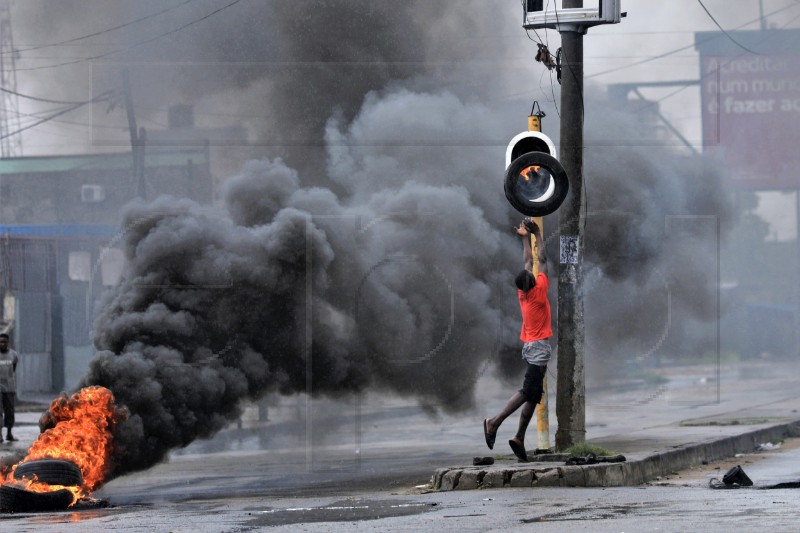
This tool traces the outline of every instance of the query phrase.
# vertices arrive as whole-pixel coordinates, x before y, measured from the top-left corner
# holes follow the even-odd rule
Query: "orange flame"
[[[82,471],[83,483],[80,487],[65,487],[32,480],[18,480],[13,478],[13,472],[19,464],[13,466],[0,484],[12,484],[33,492],[54,492],[65,488],[73,492],[73,504],[95,490],[103,484],[110,471],[109,459],[112,451],[112,431],[114,423],[118,420],[121,412],[115,405],[112,392],[104,387],[86,387],[69,397],[64,393],[52,403],[49,409],[41,418],[40,425],[43,431],[30,448],[27,455],[21,462],[39,459],[61,459],[73,462]]]
[[[528,181],[532,178],[531,173],[538,173],[541,167],[539,166],[534,165],[528,167],[523,170],[519,173],[523,176],[526,181]]]

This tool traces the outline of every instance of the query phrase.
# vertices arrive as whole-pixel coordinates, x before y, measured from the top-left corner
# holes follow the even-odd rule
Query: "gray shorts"
[[[528,364],[531,364],[541,366],[546,366],[550,359],[552,350],[548,340],[544,339],[524,343],[522,350],[522,356]]]

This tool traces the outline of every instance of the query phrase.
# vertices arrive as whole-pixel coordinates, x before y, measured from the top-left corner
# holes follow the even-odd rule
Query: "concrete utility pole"
[[[558,346],[556,412],[558,427],[555,437],[556,449],[561,450],[585,440],[584,322],[582,262],[583,258],[585,215],[583,211],[583,131],[584,117],[583,84],[583,37],[587,28],[578,26],[573,29],[560,31],[562,39],[562,71],[560,160],[570,179],[571,194],[559,210],[560,236],[560,250],[558,292]]]
[[[589,27],[604,24],[617,24],[626,14],[620,10],[620,0],[601,0],[590,2],[582,0],[553,0],[552,2],[530,1],[523,3],[524,10],[523,27],[527,29],[556,29],[561,35],[561,132],[560,163],[569,179],[570,194],[559,209],[560,243],[558,291],[558,349],[556,407],[558,426],[555,438],[556,448],[561,451],[585,440],[585,397],[584,352],[585,344],[582,265],[584,246],[585,215],[584,211],[583,148],[584,103],[583,92],[583,38]]]
[[[136,184],[137,196],[142,199],[146,199],[146,193],[144,175],[144,159],[146,132],[143,127],[137,129],[128,69],[126,67],[123,71],[123,86],[125,102],[125,106],[129,128],[131,143],[133,161],[132,172],[133,179]]]

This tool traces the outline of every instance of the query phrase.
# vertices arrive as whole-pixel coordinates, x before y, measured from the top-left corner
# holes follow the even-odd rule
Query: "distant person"
[[[18,440],[13,436],[12,431],[15,421],[16,381],[16,369],[19,358],[18,353],[14,350],[9,348],[9,335],[5,333],[0,333],[0,402],[2,402],[2,425],[7,428],[6,440],[11,441]],[[2,433],[0,429],[0,442],[3,441]]]
[[[531,218],[525,218],[515,230],[522,239],[524,268],[516,277],[515,281],[522,318],[522,327],[520,337],[523,342],[522,357],[527,362],[527,368],[521,389],[512,396],[504,408],[496,416],[484,420],[483,425],[485,440],[489,449],[493,449],[497,431],[504,420],[522,406],[517,433],[508,443],[519,461],[528,461],[524,440],[526,431],[537,404],[541,401],[543,393],[543,383],[546,372],[546,367],[551,355],[551,347],[548,340],[552,335],[551,312],[547,294],[549,284],[545,251],[539,228]],[[539,272],[535,278],[532,273],[533,261],[530,239],[530,235],[534,235],[538,252]]]

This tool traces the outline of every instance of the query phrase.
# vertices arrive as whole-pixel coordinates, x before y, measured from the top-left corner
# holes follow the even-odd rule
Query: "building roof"
[[[752,56],[746,50],[750,50],[759,54],[792,55],[798,54],[798,45],[800,41],[800,29],[786,29],[782,30],[770,29],[768,30],[730,31],[723,33],[718,31],[700,32],[695,33],[695,48],[703,55],[743,55],[747,57]]]
[[[92,237],[107,238],[115,236],[119,231],[119,227],[115,225],[103,224],[45,224],[41,225],[0,225],[0,237],[8,236],[19,237],[47,237],[52,238],[71,237],[94,238]]]
[[[0,159],[0,174],[12,174],[62,172],[85,170],[102,170],[130,169],[133,164],[131,152],[121,153],[93,154],[8,158]],[[205,149],[178,149],[172,150],[145,151],[145,167],[176,167],[185,166],[189,160],[197,164],[207,164],[208,155]]]

